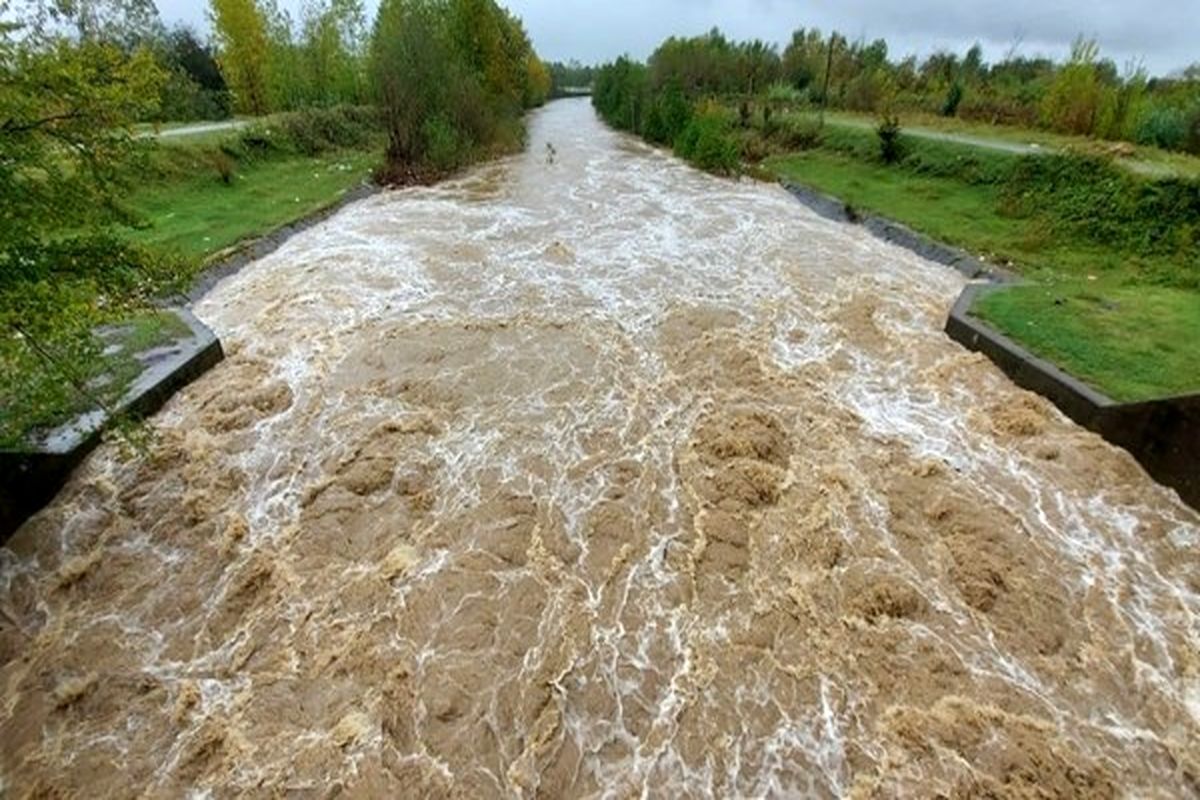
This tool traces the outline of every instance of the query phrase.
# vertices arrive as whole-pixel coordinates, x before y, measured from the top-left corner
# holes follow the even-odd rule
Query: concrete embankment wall
[[[1155,480],[1176,490],[1185,502],[1200,511],[1200,395],[1165,398],[1136,403],[1117,403],[1032,353],[969,314],[977,294],[1016,279],[1012,273],[982,261],[960,249],[936,241],[886,218],[858,213],[842,201],[808,188],[785,183],[785,188],[805,205],[827,219],[863,225],[879,238],[909,250],[929,260],[951,267],[978,283],[967,286],[948,316],[945,331],[952,339],[970,349],[985,354],[1019,386],[1045,396],[1073,421],[1129,451]]]
[[[0,542],[4,541],[27,519],[49,502],[64,485],[73,469],[101,442],[104,429],[112,421],[107,413],[98,409],[86,413],[42,438],[27,451],[0,451]],[[181,388],[194,380],[223,359],[224,355],[220,342],[212,331],[187,310],[170,309],[188,326],[189,334],[167,346],[158,349],[112,411],[115,415],[132,418],[143,418],[156,412]]]
[[[1005,336],[971,315],[970,310],[978,295],[992,288],[985,285],[971,285],[965,290],[950,313],[946,326],[947,334],[962,345],[986,355],[1019,386],[1047,397],[1072,420],[1130,452],[1156,481],[1176,489],[1183,501],[1200,510],[1200,394],[1157,399],[1134,403],[1117,403],[1044,360],[1036,357]]]

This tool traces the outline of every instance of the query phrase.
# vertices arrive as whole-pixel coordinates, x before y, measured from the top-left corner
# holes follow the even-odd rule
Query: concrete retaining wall
[[[0,451],[0,542],[4,540],[30,516],[50,501],[64,484],[72,471],[101,441],[104,428],[110,421],[105,412],[94,409],[42,437],[30,452]],[[187,310],[171,309],[187,326],[190,333],[167,347],[157,349],[147,358],[144,370],[132,383],[114,410],[117,414],[140,418],[151,415],[163,406],[175,392],[195,379],[224,358],[219,340],[209,329]]]
[[[926,259],[955,269],[970,279],[1003,282],[1014,280],[1014,275],[1002,268],[983,261],[963,250],[937,241],[915,231],[900,223],[878,216],[862,213],[836,198],[790,182],[783,182],[784,188],[805,205],[821,216],[835,221],[861,224],[878,238],[906,249]]]
[[[975,299],[980,293],[1017,280],[1011,272],[984,262],[962,250],[931,239],[903,225],[881,217],[860,214],[839,199],[786,181],[783,187],[820,216],[836,221],[862,224],[877,237],[911,251],[927,259],[954,268],[972,280],[987,282],[968,285],[951,311],[945,329],[950,337],[969,349],[984,353],[1019,386],[1047,397],[1072,420],[1130,452],[1156,481],[1175,489],[1186,503],[1200,511],[1200,394],[1124,404],[1117,403],[1044,360],[1039,358],[969,314]]]
[[[945,330],[951,338],[968,348],[985,354],[1018,385],[1047,397],[1072,420],[1131,453],[1153,478],[1177,491],[1184,501],[1200,511],[1200,394],[1159,399],[1135,403],[1117,403],[1044,360],[1032,355],[1012,340],[970,315],[970,310],[980,293],[995,287],[973,285],[966,288],[951,311]]]

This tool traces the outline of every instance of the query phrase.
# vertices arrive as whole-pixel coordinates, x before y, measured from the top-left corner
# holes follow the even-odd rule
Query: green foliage
[[[692,116],[692,107],[677,84],[671,83],[666,86],[649,101],[649,106],[642,132],[643,136],[650,141],[660,144],[673,145],[690,121]]]
[[[596,88],[606,95],[596,100],[597,111],[616,128],[641,131],[654,104],[653,99],[667,85],[677,86],[690,103],[716,98],[753,112],[762,107],[768,120],[782,109],[797,110],[802,104],[870,113],[918,112],[992,123],[1044,128],[1068,134],[1167,144],[1171,148],[1200,153],[1200,71],[1185,71],[1174,77],[1149,80],[1142,70],[1130,68],[1122,75],[1111,61],[1103,59],[1093,41],[1079,39],[1067,64],[1014,55],[996,64],[985,64],[982,48],[973,45],[964,55],[938,51],[919,63],[915,57],[890,62],[886,41],[849,41],[840,34],[800,28],[780,55],[764,43],[731,41],[715,29],[702,36],[666,39],[655,51],[644,68],[624,58],[597,73]],[[1179,136],[1179,114],[1184,116],[1187,137]],[[662,139],[656,126],[654,141]]]
[[[591,87],[594,81],[597,68],[592,66],[585,66],[575,59],[566,63],[558,62],[552,62],[547,66],[551,79],[551,89],[550,96],[555,97],[568,96]]]
[[[232,98],[216,60],[214,49],[201,42],[191,30],[185,27],[176,27],[158,45],[159,59],[169,76],[163,86],[160,97],[160,106],[154,117],[157,121],[184,121],[228,118],[232,110]]]
[[[880,154],[885,164],[893,164],[899,161],[902,155],[902,144],[900,138],[901,130],[899,119],[894,115],[889,115],[882,119],[876,131],[879,140]]]
[[[817,120],[800,115],[787,115],[782,117],[769,133],[775,142],[785,151],[804,151],[818,147],[824,142],[825,132],[822,125]]]
[[[100,323],[123,319],[145,308],[155,296],[181,288],[180,278],[184,273],[175,263],[107,235],[93,234],[28,245],[0,271],[0,364],[7,379],[0,385],[0,447],[21,447],[29,430],[58,424],[95,403],[97,397],[113,400],[131,375],[124,374],[100,386],[90,381],[115,366],[102,355],[103,344],[93,333]]]
[[[640,134],[643,128],[644,108],[649,98],[649,72],[646,66],[622,56],[614,63],[601,67],[597,73],[593,89],[592,102],[598,113],[606,122],[616,128]]]
[[[140,48],[129,55],[111,43],[73,42],[58,38],[42,41],[28,38],[16,41],[5,33],[0,40],[0,160],[0,268],[29,242],[36,242],[68,225],[98,224],[126,218],[119,198],[126,184],[128,166],[143,154],[145,147],[133,137],[129,129],[134,120],[155,110],[164,75],[149,51]]]
[[[371,141],[379,126],[378,111],[372,107],[356,106],[336,106],[328,108],[313,108],[274,116],[267,128],[273,149],[285,152],[294,152],[310,156],[341,148],[361,148]],[[247,132],[248,137],[263,136],[262,130]]]
[[[720,174],[735,174],[738,170],[740,158],[740,149],[736,139],[731,134],[732,124],[727,114],[717,108],[709,106],[699,108],[674,143],[677,155],[704,170]]]
[[[964,90],[962,84],[956,81],[952,83],[940,110],[941,115],[945,117],[952,117],[956,116],[964,95]]]
[[[1149,180],[1121,171],[1104,159],[1074,155],[1028,157],[1020,159],[1004,187],[1004,201],[1017,213],[1050,219],[1056,227],[1110,248],[1147,255],[1154,254],[1170,257],[1182,268],[1164,276],[1154,276],[1155,282],[1167,282],[1173,285],[1200,288],[1200,249],[1195,245],[1200,232],[1200,181],[1176,179]]]
[[[490,0],[385,0],[377,18],[370,48],[370,75],[375,95],[383,111],[389,139],[385,180],[397,182],[419,180],[425,172],[441,173],[450,165],[459,166],[479,155],[521,140],[512,133],[522,110],[544,102],[550,91],[550,74],[537,57],[520,22]]]
[[[266,16],[254,0],[209,0],[214,29],[219,45],[221,64],[225,78],[233,93],[237,108],[244,112],[257,115],[266,114],[270,109],[268,90],[268,60],[270,55]]]

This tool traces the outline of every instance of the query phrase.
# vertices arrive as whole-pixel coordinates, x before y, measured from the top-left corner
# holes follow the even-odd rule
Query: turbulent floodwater
[[[963,278],[849,227],[815,217],[776,186],[713,179],[600,126],[585,101],[562,101],[533,118],[530,152],[438,187],[386,193],[353,205],[217,287],[195,310],[225,341],[230,358],[175,398],[155,420],[151,453],[124,457],[111,445],[94,454],[56,501],[0,551],[0,793],[92,796],[639,796],[1186,796],[1200,792],[1200,520],[1120,452],[1069,422],[939,332]]]

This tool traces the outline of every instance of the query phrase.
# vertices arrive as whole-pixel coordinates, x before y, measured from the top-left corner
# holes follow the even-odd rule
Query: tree
[[[306,5],[303,14],[303,32],[302,57],[311,101],[321,105],[328,105],[339,102],[359,102],[363,99],[362,50],[366,38],[363,6],[361,0],[331,0],[326,4],[315,2]]]
[[[154,112],[165,75],[148,48],[138,48],[129,54],[115,44],[91,40],[75,41],[60,35],[44,35],[0,27],[0,247],[8,259],[23,245],[70,226],[102,221],[124,216],[119,200],[126,166],[140,149],[130,129],[134,122]]]
[[[1098,47],[1095,41],[1080,37],[1074,42],[1069,62],[1060,69],[1042,103],[1042,115],[1047,125],[1060,132],[1085,135],[1089,135],[1095,132],[1104,100],[1104,90],[1097,67]]]
[[[210,14],[219,48],[219,59],[223,73],[233,92],[236,104],[241,110],[257,115],[265,114],[270,110],[268,95],[268,64],[269,54],[265,14],[254,0],[210,0]]]

